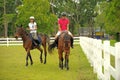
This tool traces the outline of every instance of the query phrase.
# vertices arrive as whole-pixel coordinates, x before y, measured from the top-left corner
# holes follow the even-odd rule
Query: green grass
[[[111,46],[115,46],[116,40],[110,40],[110,44]]]
[[[75,49],[71,49],[70,60],[70,70],[68,71],[64,69],[65,70],[60,70],[58,67],[58,57],[57,50],[55,50],[53,55],[49,55],[48,53],[47,60],[47,64],[41,64],[39,60],[39,52],[40,51],[36,50],[31,51],[31,53],[34,63],[32,66],[30,65],[27,67],[25,67],[25,61],[26,53],[23,47],[21,46],[1,47],[0,48],[0,80],[97,80],[97,78],[96,74],[93,73],[93,69],[90,66],[90,65],[87,60],[86,57],[82,51],[79,45],[77,45],[73,48]]]

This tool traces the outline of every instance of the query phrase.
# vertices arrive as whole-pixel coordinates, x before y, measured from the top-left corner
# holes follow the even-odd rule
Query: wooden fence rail
[[[9,46],[22,45],[23,42],[21,38],[18,38],[16,41],[16,38],[0,38],[0,46]],[[74,37],[74,44],[79,44],[79,37]],[[55,38],[54,37],[50,37],[50,42],[53,42]]]
[[[85,37],[80,37],[80,44],[89,61],[94,70],[95,73],[97,73],[98,79],[101,80],[111,80],[111,78],[114,78],[114,80],[120,80],[120,42],[116,43],[115,42],[115,47],[110,46],[110,41],[104,41],[102,44],[102,40],[99,40],[91,38]],[[114,59],[113,61],[111,60]],[[110,65],[113,64],[115,65]],[[112,57],[113,56],[115,57]]]

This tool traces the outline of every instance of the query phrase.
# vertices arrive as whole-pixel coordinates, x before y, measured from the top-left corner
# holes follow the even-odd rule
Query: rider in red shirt
[[[67,30],[69,24],[69,20],[65,17],[63,17],[58,20],[58,24],[60,27],[61,31]]]
[[[58,41],[57,42],[58,37],[61,33],[63,31],[68,31],[68,34],[71,35],[71,46],[73,49],[73,36],[69,30],[69,20],[66,16],[66,13],[64,11],[61,15],[63,16],[58,20],[58,31],[55,37],[55,41],[57,45]]]

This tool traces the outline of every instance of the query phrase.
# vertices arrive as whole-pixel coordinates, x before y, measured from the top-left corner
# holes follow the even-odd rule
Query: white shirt
[[[28,24],[30,31],[30,33],[36,33],[38,31],[34,28],[37,26],[36,22],[32,23],[30,23]]]

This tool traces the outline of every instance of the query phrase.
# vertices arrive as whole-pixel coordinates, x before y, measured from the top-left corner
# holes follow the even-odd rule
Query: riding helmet
[[[31,16],[30,19],[35,19],[34,16]]]
[[[66,16],[67,15],[66,12],[62,12],[61,15],[62,16]]]

